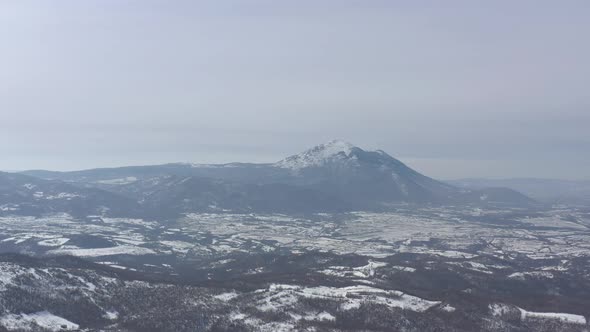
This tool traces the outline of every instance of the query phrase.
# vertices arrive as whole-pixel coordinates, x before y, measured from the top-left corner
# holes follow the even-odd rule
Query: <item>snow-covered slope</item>
[[[353,152],[359,148],[347,142],[339,140],[334,140],[327,143],[319,145],[296,155],[291,156],[276,163],[274,166],[293,170],[299,170],[310,167],[316,167],[325,165],[331,162],[346,162],[355,161],[356,157]]]
[[[108,191],[60,181],[42,179],[21,174],[0,172],[0,215],[39,215],[49,213],[66,213],[77,216],[96,215],[130,215],[137,212],[139,207],[136,202]]]
[[[379,204],[383,203],[412,202],[430,202],[447,200],[451,194],[456,193],[458,189],[420,174],[381,150],[373,151],[367,151],[344,141],[335,140],[312,148],[296,155],[291,156],[274,164],[274,167],[289,171],[299,184],[314,186],[318,189],[338,194],[352,202],[375,202]]]

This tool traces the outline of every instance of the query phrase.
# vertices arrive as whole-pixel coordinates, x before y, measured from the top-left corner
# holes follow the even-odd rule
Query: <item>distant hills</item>
[[[534,199],[542,202],[554,204],[577,204],[586,206],[590,205],[590,180],[580,181],[549,179],[523,178],[516,178],[512,179],[465,179],[448,181],[449,184],[459,187],[474,190],[492,187],[503,187],[512,189],[521,192]]]
[[[272,164],[231,163],[210,165],[178,163],[159,165],[94,169],[70,172],[58,172],[42,170],[25,171],[20,174],[0,173],[0,213],[63,212],[83,214],[133,215],[149,218],[172,218],[182,213],[197,212],[267,212],[290,213],[339,212],[355,210],[384,210],[400,204],[457,204],[483,206],[528,206],[536,202],[511,188],[492,186],[473,187],[440,182],[415,171],[382,150],[368,151],[348,143],[336,140],[315,147]]]
[[[0,215],[7,215],[14,214],[36,216],[51,213],[66,213],[76,216],[101,215],[130,216],[137,215],[141,210],[140,204],[135,200],[107,191],[96,188],[80,186],[62,181],[48,180],[21,174],[0,172]]]

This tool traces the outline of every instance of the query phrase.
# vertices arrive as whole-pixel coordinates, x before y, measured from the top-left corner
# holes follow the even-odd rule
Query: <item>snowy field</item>
[[[179,257],[220,256],[236,253],[274,252],[280,250],[295,252],[314,251],[369,256],[377,259],[400,253],[428,254],[441,257],[470,259],[482,255],[504,258],[522,255],[532,259],[564,259],[563,263],[545,269],[567,269],[567,260],[573,257],[590,256],[590,216],[575,210],[554,210],[530,213],[516,211],[438,208],[439,209],[401,210],[395,213],[369,213],[359,212],[340,215],[322,214],[307,216],[231,214],[190,214],[176,221],[165,224],[136,219],[90,217],[85,220],[76,220],[65,214],[39,218],[29,217],[0,217],[0,250],[53,255],[65,254],[96,259],[116,255],[171,255]],[[473,269],[486,270],[486,266],[472,266]]]
[[[190,214],[172,222],[92,216],[79,220],[64,214],[41,217],[0,217],[0,253],[21,253],[46,259],[57,259],[64,255],[76,256],[99,264],[90,270],[70,269],[59,267],[32,268],[9,261],[0,264],[0,296],[14,292],[27,292],[32,289],[46,289],[50,292],[75,292],[88,303],[101,304],[96,308],[106,325],[131,319],[124,312],[130,308],[111,303],[109,290],[116,289],[132,303],[143,303],[141,296],[187,283],[196,286],[194,299],[187,294],[179,311],[186,310],[186,304],[221,310],[224,324],[259,331],[295,331],[310,327],[332,326],[335,331],[375,314],[371,321],[393,324],[382,320],[388,317],[396,321],[432,319],[445,321],[452,326],[462,326],[468,322],[487,322],[492,325],[473,325],[472,330],[494,330],[510,324],[523,327],[581,331],[588,325],[590,288],[590,215],[584,211],[563,208],[542,211],[462,209],[446,208],[408,209],[385,213],[315,214],[306,216],[242,214]],[[50,331],[83,327],[84,321],[75,320],[76,305],[65,311],[57,312],[51,307],[40,307],[33,311],[6,311],[0,315],[0,324],[10,330],[29,330],[33,325]],[[130,287],[140,289],[138,293],[121,293]],[[142,281],[145,276],[160,282],[155,284]],[[124,281],[119,279],[118,273],[125,273]],[[179,295],[188,290],[179,286]],[[48,304],[56,297],[48,295]]]

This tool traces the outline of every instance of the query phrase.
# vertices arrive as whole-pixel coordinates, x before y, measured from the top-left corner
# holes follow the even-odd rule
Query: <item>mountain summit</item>
[[[288,157],[274,164],[274,166],[293,170],[298,170],[309,167],[315,167],[322,166],[330,162],[339,161],[344,161],[350,158],[354,158],[353,153],[356,150],[361,150],[361,149],[347,142],[340,140],[334,140],[314,147],[299,154]]]
[[[526,204],[531,202],[527,197],[511,190],[501,189],[463,190],[451,185],[433,179],[414,170],[382,150],[368,151],[341,140],[335,140],[314,147],[303,152],[286,158],[272,165],[274,168],[286,171],[289,175],[285,177],[272,179],[273,181],[310,188],[331,195],[349,203],[353,207],[363,208],[380,207],[393,203],[460,203],[464,204],[492,202]]]
[[[422,202],[445,201],[456,188],[427,177],[413,170],[400,161],[381,150],[367,151],[347,142],[339,140],[335,140],[317,146],[298,154],[285,158],[272,166],[288,170],[292,176],[291,183],[313,187],[318,190],[336,195],[347,201],[369,203],[382,202]]]

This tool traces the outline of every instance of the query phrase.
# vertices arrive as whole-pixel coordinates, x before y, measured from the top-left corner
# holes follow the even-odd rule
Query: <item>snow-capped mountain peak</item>
[[[291,156],[282,160],[275,164],[276,167],[286,168],[294,170],[298,170],[304,168],[317,166],[321,166],[331,161],[344,160],[351,158],[354,158],[353,152],[361,149],[351,144],[341,140],[332,140],[332,141],[316,146],[299,154]]]
[[[323,144],[321,144],[307,151],[312,151],[321,154],[326,157],[327,157],[343,153],[349,156],[353,149],[359,149],[352,144],[345,141],[339,140],[333,140]]]

